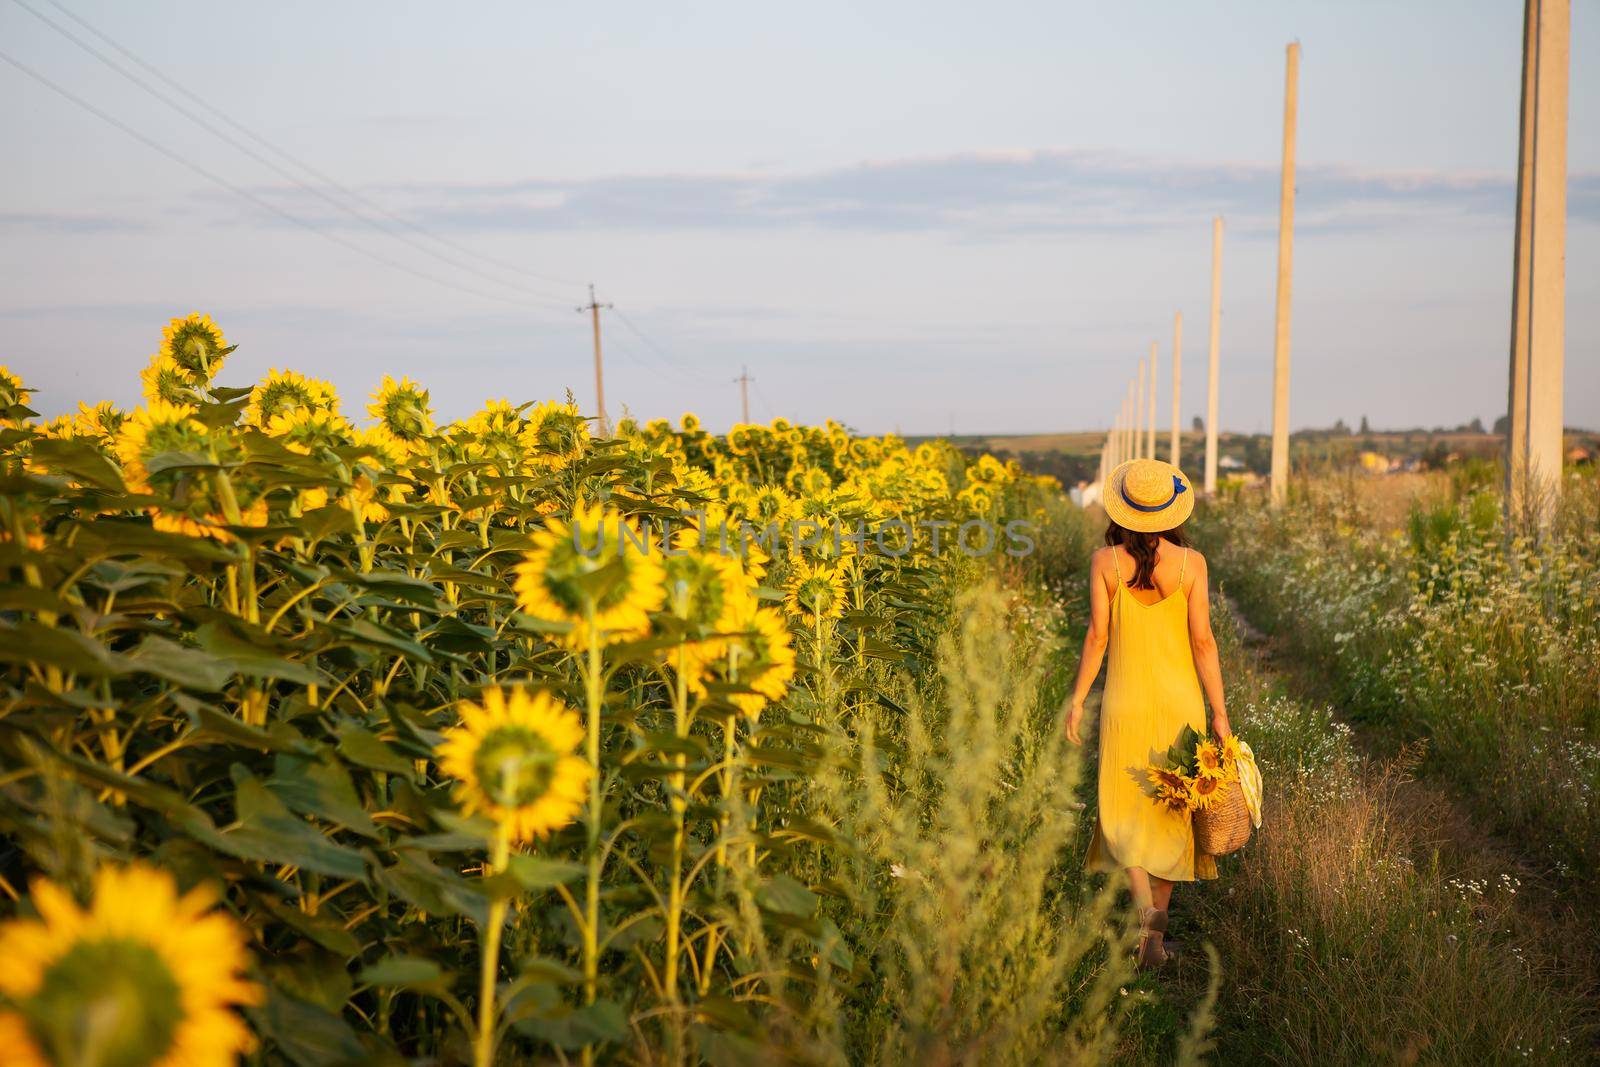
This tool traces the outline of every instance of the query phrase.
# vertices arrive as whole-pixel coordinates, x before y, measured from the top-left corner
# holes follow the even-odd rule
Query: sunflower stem
[[[496,1030],[496,982],[501,939],[509,898],[496,894],[490,905],[487,925],[484,930],[480,969],[478,1014],[474,1061],[476,1067],[491,1067],[494,1054]],[[508,863],[510,840],[510,821],[502,819],[497,825],[492,862],[485,866],[483,873],[485,878],[504,870]]]
[[[594,605],[590,602],[585,609],[587,651],[585,672],[587,733],[586,754],[595,774],[591,775],[587,823],[587,874],[582,966],[584,982],[584,1004],[594,1004],[597,993],[599,905],[602,856],[600,848],[603,791],[600,767],[602,658],[599,633],[596,626]],[[590,1047],[585,1047],[585,1061],[592,1059]]]
[[[678,1005],[678,971],[683,903],[682,865],[685,842],[686,797],[684,793],[686,757],[681,750],[674,755],[675,769],[670,780],[671,791],[669,801],[673,825],[671,856],[669,863],[669,885],[663,982],[664,995],[669,1007]],[[687,643],[680,641],[677,647],[677,666],[673,697],[675,735],[680,741],[688,737],[689,723],[687,700]],[[669,1015],[671,1051],[676,1060],[680,1051],[682,1019],[674,1012]]]

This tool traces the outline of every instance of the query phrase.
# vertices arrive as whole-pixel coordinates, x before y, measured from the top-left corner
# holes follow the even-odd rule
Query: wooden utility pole
[[[1181,361],[1182,339],[1182,312],[1175,312],[1174,321],[1173,356],[1172,391],[1172,417],[1170,451],[1170,461],[1173,466],[1180,466],[1181,418]]]
[[[1145,458],[1156,459],[1156,426],[1157,420],[1156,411],[1158,355],[1158,346],[1156,342],[1152,342],[1150,347],[1147,416],[1146,431]]]
[[[1509,382],[1506,515],[1511,524],[1532,516],[1542,528],[1551,522],[1559,499],[1563,459],[1565,246],[1570,0],[1526,0]]]
[[[610,428],[605,406],[604,394],[601,332],[599,312],[602,308],[611,308],[611,304],[601,305],[597,303],[593,284],[589,284],[590,303],[578,309],[580,313],[586,311],[590,312],[592,317],[597,410],[598,420],[598,435],[602,437],[610,437]]]
[[[748,383],[752,380],[748,374],[748,368],[743,366],[741,375],[733,380],[741,386],[742,422],[748,424],[750,420],[748,398]]]
[[[1297,41],[1287,47],[1280,209],[1279,255],[1277,284],[1270,492],[1272,505],[1280,506],[1286,501],[1289,470],[1289,422],[1290,324],[1293,239],[1294,183],[1299,45]]]
[[[1218,413],[1221,257],[1223,233],[1223,219],[1216,216],[1213,225],[1209,351],[1208,366],[1205,461],[1204,474],[1204,490],[1208,495],[1215,492],[1217,477],[1218,445]]]

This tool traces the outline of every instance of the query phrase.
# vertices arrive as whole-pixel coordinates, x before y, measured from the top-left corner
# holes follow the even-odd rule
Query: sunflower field
[[[328,384],[284,369],[247,388],[220,385],[231,347],[209,317],[171,322],[143,378],[144,406],[126,413],[104,403],[41,423],[20,378],[0,370],[0,597],[0,1056],[6,1063],[123,1065],[220,1063],[847,1062],[1091,1056],[1114,1040],[1120,930],[1108,891],[1065,899],[1053,883],[1057,854],[1076,832],[1075,763],[1061,753],[1042,658],[1069,623],[1039,576],[1045,560],[1080,553],[1082,532],[1054,483],[952,448],[775,421],[711,436],[694,419],[621,424],[604,439],[572,402],[489,403],[468,420],[439,426],[422,385],[385,378],[358,427]]]

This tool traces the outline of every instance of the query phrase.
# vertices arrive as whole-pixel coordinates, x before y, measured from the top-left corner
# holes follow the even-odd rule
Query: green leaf
[[[814,913],[819,902],[817,896],[790,876],[780,873],[770,878],[755,891],[755,899],[760,906],[772,912],[809,918]]]
[[[60,474],[64,474],[76,481],[115,493],[127,492],[119,472],[97,448],[81,440],[42,438],[34,441],[31,457],[32,461]]]
[[[355,1032],[342,1018],[325,1009],[285,994],[269,986],[264,1004],[246,1011],[256,1029],[275,1046],[276,1050],[300,1067],[331,1067],[372,1063],[372,1057]]]
[[[373,986],[411,988],[442,985],[446,983],[447,974],[436,962],[422,958],[403,956],[390,956],[362,969],[358,976],[360,983]]]
[[[415,769],[412,762],[401,755],[376,735],[358,726],[349,725],[341,729],[337,747],[338,752],[353,763],[375,770],[415,778]]]
[[[361,953],[360,941],[340,923],[324,914],[312,916],[289,904],[264,896],[256,898],[256,903],[278,920],[315,943],[341,957],[349,958]]]
[[[593,1004],[578,1008],[565,1015],[555,1018],[521,1020],[515,1027],[519,1032],[542,1039],[564,1050],[576,1050],[591,1044],[626,1041],[630,1034],[626,1013],[620,1005],[608,1000],[598,1000]]]
[[[508,872],[525,890],[541,890],[575,881],[584,875],[586,869],[580,864],[525,854],[511,856],[508,866]]]
[[[0,626],[0,661],[23,664],[38,664],[58,667],[65,671],[101,677],[111,677],[125,673],[127,667],[125,659],[107,649],[98,642],[76,630],[45,625],[28,619],[14,626]]]
[[[481,926],[488,922],[488,899],[479,889],[454,872],[437,867],[410,850],[397,853],[398,861],[393,866],[381,869],[377,874],[378,880],[394,894],[429,915],[458,915],[472,920]]]
[[[266,784],[292,811],[324,818],[365,836],[375,838],[379,836],[377,827],[363,806],[347,769],[328,755],[315,759],[296,753],[279,752],[275,757],[273,774]]]
[[[128,667],[133,670],[154,675],[181,687],[207,692],[220,692],[225,686],[233,674],[230,665],[203,651],[186,647],[163,637],[149,636],[127,659]]]
[[[323,680],[319,671],[306,664],[293,662],[270,652],[277,643],[262,630],[251,634],[248,624],[232,620],[214,620],[201,625],[195,632],[196,643],[208,653],[227,661],[237,673],[253,677],[278,679],[304,685],[317,685]]]

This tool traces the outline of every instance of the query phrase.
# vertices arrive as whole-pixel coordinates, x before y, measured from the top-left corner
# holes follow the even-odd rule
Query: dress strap
[[[1186,570],[1187,562],[1190,550],[1185,546],[1182,562],[1180,566],[1179,587],[1181,590]]]
[[[1124,584],[1120,568],[1120,558],[1118,554],[1116,545],[1112,545],[1114,565],[1117,575],[1119,586]]]

